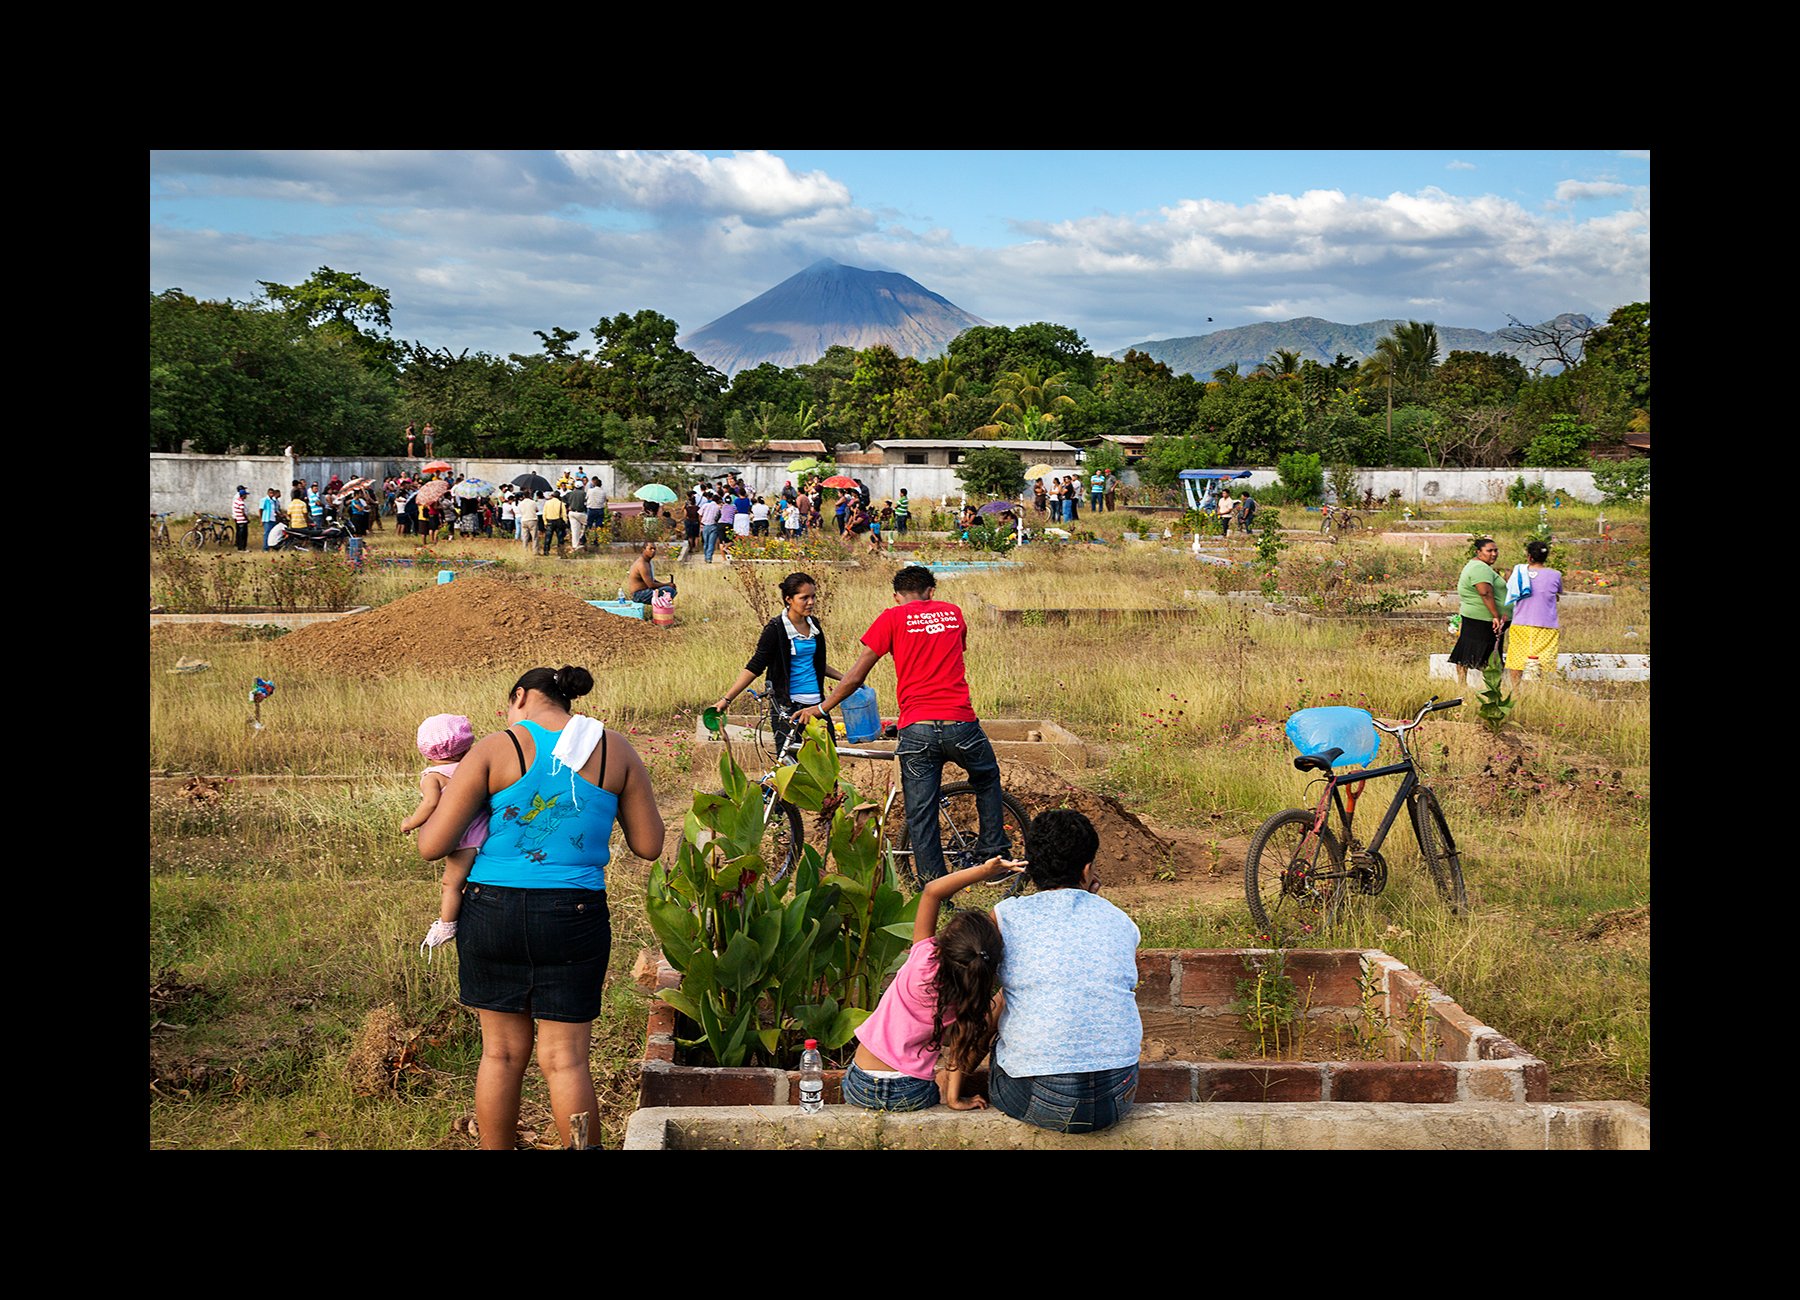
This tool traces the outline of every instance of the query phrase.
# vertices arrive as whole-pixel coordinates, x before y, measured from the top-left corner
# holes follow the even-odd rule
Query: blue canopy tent
[[[1180,472],[1179,476],[1188,505],[1195,510],[1202,509],[1204,486],[1209,483],[1220,480],[1246,478],[1251,475],[1251,470],[1208,470],[1188,469]]]

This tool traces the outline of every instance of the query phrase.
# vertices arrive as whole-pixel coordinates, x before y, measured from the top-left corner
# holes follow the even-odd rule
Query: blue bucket
[[[875,740],[880,736],[881,726],[877,695],[871,687],[863,686],[842,702],[842,718],[845,728],[845,739],[852,744],[863,743]]]
[[[440,585],[452,582],[456,576],[455,570],[447,569],[438,570],[437,577],[437,583]]]

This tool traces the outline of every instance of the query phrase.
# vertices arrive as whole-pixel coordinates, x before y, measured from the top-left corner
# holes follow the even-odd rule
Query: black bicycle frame
[[[1329,796],[1338,810],[1347,852],[1351,833],[1351,811],[1343,805],[1341,787],[1346,784],[1355,784],[1390,775],[1405,774],[1375,834],[1366,846],[1368,852],[1378,852],[1402,807],[1410,803],[1412,794],[1420,784],[1415,762],[1408,759],[1399,763],[1358,772],[1351,776],[1340,776],[1334,773],[1330,778]]]

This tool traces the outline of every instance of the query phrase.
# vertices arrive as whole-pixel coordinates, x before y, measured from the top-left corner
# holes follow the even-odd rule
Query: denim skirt
[[[593,1021],[600,1012],[611,945],[610,916],[605,892],[574,889],[526,889],[471,883],[464,888],[457,934],[461,1002],[471,1008],[529,1015],[535,1019],[576,1023]]]

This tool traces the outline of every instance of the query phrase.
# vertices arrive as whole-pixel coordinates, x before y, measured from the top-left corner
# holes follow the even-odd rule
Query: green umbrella
[[[664,503],[672,503],[679,499],[677,494],[670,488],[661,484],[651,483],[643,486],[636,490],[633,495],[640,500]]]
[[[818,468],[820,463],[815,457],[808,456],[799,458],[789,463],[787,467],[789,472],[801,472]]]

